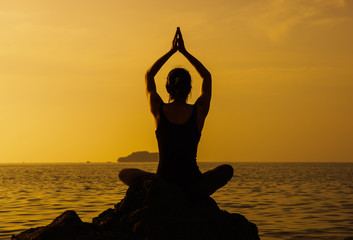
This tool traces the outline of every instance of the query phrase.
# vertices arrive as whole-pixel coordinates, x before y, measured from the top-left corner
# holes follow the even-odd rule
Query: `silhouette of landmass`
[[[159,153],[156,152],[152,153],[151,153],[147,151],[136,151],[138,152],[133,152],[133,153],[125,157],[121,157],[116,161],[121,162],[158,162],[159,160]]]

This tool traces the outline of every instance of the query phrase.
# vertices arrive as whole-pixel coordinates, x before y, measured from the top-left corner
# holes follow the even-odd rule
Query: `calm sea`
[[[230,212],[242,214],[257,225],[262,240],[277,239],[303,239],[307,240],[316,239],[324,240],[345,239],[353,239],[353,163],[231,163],[235,169],[235,175],[229,183],[213,195],[221,208]],[[123,198],[127,187],[118,181],[117,175],[120,169],[127,167],[135,167],[150,171],[156,171],[156,163],[124,164],[116,163],[90,164],[36,164],[0,165],[0,239],[10,239],[11,236],[29,228],[46,225],[63,212],[69,209],[75,210],[84,221],[89,222],[101,212],[111,207]],[[199,163],[201,170],[206,172],[220,163]]]

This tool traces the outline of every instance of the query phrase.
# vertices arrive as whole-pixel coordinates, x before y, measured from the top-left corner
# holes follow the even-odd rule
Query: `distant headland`
[[[160,153],[156,152],[151,153],[147,151],[136,151],[138,152],[134,152],[127,156],[118,158],[117,162],[158,162],[159,160],[159,154]]]

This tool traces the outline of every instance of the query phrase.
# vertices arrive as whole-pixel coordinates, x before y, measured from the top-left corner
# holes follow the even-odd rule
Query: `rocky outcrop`
[[[83,223],[74,211],[66,211],[47,226],[28,230],[12,237],[12,240],[60,240],[58,239],[73,240],[98,240],[102,239],[109,240],[205,240],[255,240],[259,239],[256,225],[250,222],[242,215],[228,212],[220,210],[214,200],[210,197],[190,196],[190,194],[185,194],[179,186],[151,179],[146,179],[131,187],[127,191],[125,198],[111,209],[106,210],[97,217],[93,219],[92,223]]]

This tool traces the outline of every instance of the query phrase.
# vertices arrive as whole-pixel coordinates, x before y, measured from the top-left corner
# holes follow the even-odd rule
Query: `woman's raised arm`
[[[202,115],[205,117],[207,116],[209,110],[211,97],[212,87],[212,81],[210,72],[206,69],[202,63],[193,56],[186,50],[180,29],[179,27],[177,30],[178,37],[177,41],[178,47],[179,52],[182,53],[195,68],[198,72],[202,78],[201,93],[200,97],[197,100],[195,104],[197,104]]]
[[[157,117],[159,107],[162,102],[162,100],[158,94],[156,90],[156,86],[154,77],[165,63],[177,50],[177,32],[174,37],[171,50],[169,51],[154,63],[150,69],[146,72],[145,80],[146,86],[146,90],[147,96],[152,114],[156,117]]]

